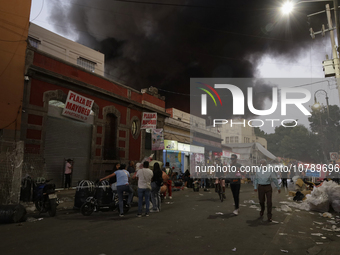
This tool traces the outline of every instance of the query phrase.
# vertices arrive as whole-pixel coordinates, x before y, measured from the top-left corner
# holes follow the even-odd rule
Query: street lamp
[[[323,92],[324,92],[326,96],[327,112],[328,118],[330,117],[329,114],[329,106],[328,95],[326,91],[322,89],[318,89],[320,90],[315,91],[314,96],[314,103],[312,107],[315,109],[319,109],[321,106],[321,105],[317,100],[316,95],[317,93],[322,91]]]
[[[340,67],[339,59],[337,51],[340,51],[340,48],[336,46],[334,36],[333,30],[336,30],[337,34],[338,44],[339,47],[340,41],[340,25],[338,13],[338,0],[302,0],[304,1],[299,1],[295,3],[291,1],[287,1],[282,5],[281,10],[284,13],[289,14],[293,10],[294,6],[302,3],[325,2],[333,2],[335,23],[335,27],[333,27],[332,22],[330,10],[331,10],[328,4],[326,6],[326,12],[328,24],[328,30],[324,30],[324,25],[321,31],[315,33],[311,27],[310,32],[313,39],[315,38],[315,34],[320,34],[324,35],[326,31],[329,31],[330,33],[332,48],[332,52],[334,64],[335,77],[337,82],[339,99],[340,100]],[[324,11],[306,16],[308,17],[325,12]]]

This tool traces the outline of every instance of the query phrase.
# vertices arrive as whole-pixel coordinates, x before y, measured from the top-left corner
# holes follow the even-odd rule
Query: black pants
[[[65,188],[67,188],[71,187],[71,174],[65,174]]]
[[[239,198],[240,188],[241,184],[230,184],[231,189],[233,196],[235,205],[235,209],[239,209]]]
[[[268,219],[271,219],[272,217],[272,186],[270,185],[258,185],[258,195],[259,201],[261,208],[261,212],[263,215],[265,208],[265,201],[267,198],[267,215]]]
[[[282,178],[282,187],[284,187],[288,188],[287,185],[287,178]]]

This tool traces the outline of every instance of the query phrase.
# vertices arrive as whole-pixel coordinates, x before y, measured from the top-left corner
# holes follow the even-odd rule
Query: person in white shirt
[[[137,217],[141,217],[142,216],[143,198],[145,196],[146,210],[145,216],[149,216],[149,204],[151,189],[151,180],[153,176],[153,172],[149,168],[149,163],[150,162],[146,161],[143,164],[143,168],[138,170],[133,177],[134,178],[138,178],[138,212]]]

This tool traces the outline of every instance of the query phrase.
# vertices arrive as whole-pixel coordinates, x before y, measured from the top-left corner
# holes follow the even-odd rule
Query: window
[[[238,136],[236,136],[235,139],[235,143],[238,143]]]
[[[131,132],[134,137],[137,133],[138,129],[138,124],[136,120],[135,119],[132,123],[131,128]]]
[[[94,62],[81,57],[80,56],[77,60],[77,65],[82,67],[89,71],[93,72],[95,71],[95,67],[96,63]]]
[[[234,137],[230,137],[230,143],[234,143]]]
[[[31,46],[37,49],[38,49],[39,45],[40,44],[41,44],[40,40],[30,37],[28,37],[28,41]]]
[[[105,132],[104,148],[103,153],[103,159],[106,160],[113,160],[118,159],[118,150],[116,145],[117,143],[117,118],[114,114],[110,113],[106,115]]]
[[[229,143],[229,137],[226,137],[225,139],[225,143]]]

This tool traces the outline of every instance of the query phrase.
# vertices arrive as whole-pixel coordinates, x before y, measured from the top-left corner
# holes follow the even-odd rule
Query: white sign
[[[330,152],[330,160],[338,160],[338,156],[339,158],[338,153],[338,152]]]
[[[157,113],[143,112],[142,120],[141,129],[156,129],[157,119]]]
[[[190,145],[190,151],[191,153],[195,153],[204,154],[205,152],[205,148],[203,147],[192,145]]]
[[[63,110],[62,115],[75,119],[82,121],[86,121],[91,112],[91,109],[94,102],[94,100],[87,98],[72,91],[69,91],[66,102],[65,107]]]
[[[163,150],[164,148],[164,138],[163,129],[153,129],[152,132],[152,150]]]
[[[184,152],[190,152],[190,145],[188,144],[186,144],[178,142],[178,150]]]

